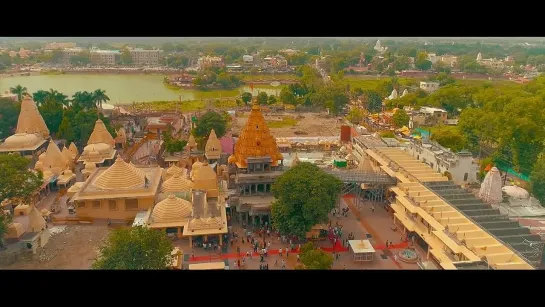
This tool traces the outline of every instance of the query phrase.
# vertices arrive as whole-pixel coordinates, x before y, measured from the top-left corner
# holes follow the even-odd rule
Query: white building
[[[246,64],[250,64],[254,62],[254,57],[250,55],[243,55],[243,62]]]
[[[447,124],[448,119],[447,116],[447,111],[438,108],[426,107],[421,107],[420,110],[415,111],[411,109],[411,115],[409,123],[409,128],[416,128],[420,126],[434,126],[438,124]]]
[[[1,95],[0,94],[0,98],[4,98],[9,99],[16,101],[18,101],[18,96],[17,94],[13,94],[8,91],[5,91],[5,93]],[[1,119],[1,115],[0,117]]]
[[[133,64],[138,65],[151,65],[155,66],[159,65],[159,61],[163,55],[163,50],[148,50],[141,48],[136,48],[129,51],[132,59]]]
[[[381,45],[381,41],[379,40],[378,39],[374,48],[374,51],[375,49],[378,53],[382,53],[385,52],[388,48],[389,47],[384,47]]]
[[[440,85],[440,83],[438,82],[429,82],[421,81],[420,84],[420,89],[421,89],[427,92],[431,92],[430,93],[438,90]]]
[[[493,69],[502,70],[505,66],[505,64],[503,60],[494,58],[483,59],[481,53],[478,53],[476,60],[479,64]]]
[[[442,174],[446,172],[450,173],[452,180],[457,184],[472,183],[477,182],[478,165],[474,161],[471,153],[464,151],[458,153],[454,153],[449,149],[445,148],[434,142],[422,142],[417,140],[413,140],[406,149],[412,156],[428,165],[433,169]]]
[[[430,53],[428,54],[427,55],[427,60],[428,60],[434,64],[441,59],[441,57],[436,55],[435,53]]]
[[[98,65],[115,65],[116,63],[116,58],[120,56],[120,51],[118,50],[104,50],[92,49],[90,52],[90,59],[93,64]]]
[[[221,57],[205,56],[204,57],[200,57],[197,62],[199,70],[203,70],[209,67],[223,67],[224,65],[223,59]]]
[[[81,48],[77,47],[73,47],[75,48],[66,48],[62,50],[62,60],[64,64],[68,64],[70,63],[70,59],[74,56],[77,56],[83,54],[86,49]]]

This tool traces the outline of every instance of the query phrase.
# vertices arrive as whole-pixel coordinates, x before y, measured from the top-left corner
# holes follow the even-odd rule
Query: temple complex
[[[122,158],[117,158],[112,166],[97,168],[90,174],[88,178],[71,199],[76,205],[76,215],[79,217],[109,219],[114,220],[127,220],[134,219],[138,211],[147,210],[153,206],[156,202],[160,183],[162,179],[162,172],[161,168],[154,166],[135,166],[125,162]],[[88,164],[91,170],[93,163],[86,163],[86,171]]]
[[[28,94],[22,99],[21,108],[16,129],[15,134],[5,139],[4,143],[0,144],[0,153],[6,153],[17,152],[24,156],[30,157],[34,163],[39,155],[47,145],[47,141],[49,138],[49,131],[32,98]]]
[[[184,228],[187,224],[192,214],[193,207],[192,203],[184,199],[176,197],[174,194],[169,194],[167,198],[155,205],[152,210],[150,207],[150,216],[147,224],[149,228],[156,229],[165,230],[167,234],[174,233],[178,238],[182,238],[182,233]]]
[[[205,147],[205,156],[209,163],[214,163],[218,161],[220,159],[222,151],[222,148],[220,140],[218,139],[214,129],[211,130],[211,131]]]
[[[271,203],[274,199],[271,193],[272,184],[283,172],[283,157],[278,148],[275,139],[271,134],[263,116],[259,105],[254,102],[246,124],[242,130],[234,149],[234,154],[229,157],[229,188],[234,188],[235,192],[229,198],[230,209],[238,213],[238,218],[248,223],[250,216],[254,225],[269,220]]]
[[[50,237],[50,233],[44,218],[34,205],[29,206],[27,204],[27,208],[23,214],[16,212],[13,216],[13,221],[8,225],[5,236],[5,242],[10,243],[19,242],[22,250],[29,251],[35,254],[38,247],[44,247],[48,242]]]
[[[101,166],[107,166],[113,163],[117,152],[114,147],[115,141],[111,134],[107,130],[102,120],[98,119],[95,124],[94,129],[90,136],[86,146],[78,160],[78,162],[92,162]]]

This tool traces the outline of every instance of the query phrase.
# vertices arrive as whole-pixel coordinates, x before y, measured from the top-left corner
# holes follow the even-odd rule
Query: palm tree
[[[36,91],[38,92],[33,93],[33,99],[38,106],[39,106],[45,102],[49,94],[47,91],[41,90]]]
[[[110,98],[105,94],[105,90],[98,89],[94,91],[93,95],[93,99],[96,105],[102,109],[102,103],[105,102],[110,101]]]
[[[15,87],[10,88],[10,92],[13,94],[16,94],[18,97],[18,101],[21,102],[22,100],[23,95],[27,94],[28,93],[26,87],[22,87],[21,85],[18,85]]]
[[[73,105],[78,105],[82,108],[86,109],[90,109],[94,107],[95,105],[93,104],[95,104],[93,100],[94,98],[92,94],[86,91],[80,92],[82,91],[79,91],[72,95],[72,101]]]
[[[57,103],[61,103],[64,106],[68,107],[70,103],[67,96],[62,93],[57,93],[55,97],[55,99]]]

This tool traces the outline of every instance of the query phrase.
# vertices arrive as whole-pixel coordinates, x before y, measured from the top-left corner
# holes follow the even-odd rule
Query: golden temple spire
[[[271,135],[270,131],[262,114],[261,109],[256,100],[254,100],[252,108],[248,117],[248,121],[242,130],[239,138],[235,146],[234,154],[229,159],[229,163],[236,163],[238,167],[245,168],[247,167],[246,159],[249,157],[262,157],[269,156],[272,160],[272,166],[278,166],[278,161],[284,159],[278,149],[275,138]]]

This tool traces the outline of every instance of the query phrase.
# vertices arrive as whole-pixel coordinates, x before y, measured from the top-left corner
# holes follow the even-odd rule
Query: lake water
[[[250,88],[246,86],[231,90],[208,90],[204,91],[187,89],[177,90],[170,89],[164,86],[162,82],[165,76],[161,75],[134,75],[130,74],[98,75],[70,74],[63,75],[40,75],[26,76],[0,77],[0,90],[2,94],[11,87],[18,85],[26,87],[29,93],[33,93],[39,90],[45,90],[54,89],[70,97],[77,91],[93,91],[97,89],[103,89],[110,98],[110,103],[115,104],[129,104],[133,102],[154,101],[169,101],[181,99],[184,101],[226,97],[233,97],[238,96],[245,91],[250,92]],[[257,95],[259,91],[264,91],[268,94],[278,95],[282,87],[273,88],[269,86],[264,87],[254,86],[253,94]]]

